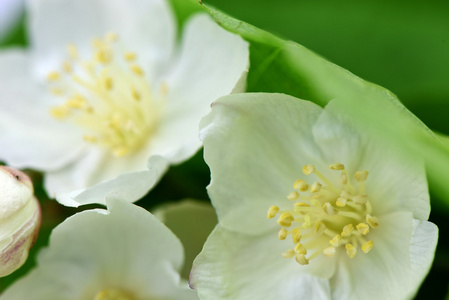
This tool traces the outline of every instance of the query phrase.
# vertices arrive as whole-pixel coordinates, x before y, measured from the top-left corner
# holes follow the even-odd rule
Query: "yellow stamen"
[[[374,246],[374,242],[371,240],[367,242],[362,245],[362,251],[365,253],[367,253],[371,251],[371,250]]]
[[[328,257],[332,257],[334,256],[336,252],[336,248],[332,246],[328,247],[323,250],[323,254]]]
[[[301,233],[299,229],[294,229],[292,232],[292,239],[294,244],[296,244],[300,242],[301,237]]]
[[[336,163],[332,164],[328,167],[332,170],[341,170],[345,169],[344,165],[340,163]]]
[[[296,254],[296,253],[293,249],[289,249],[283,253],[282,254],[283,257],[286,258],[291,258],[295,256]]]
[[[124,56],[125,60],[130,62],[135,60],[137,56],[136,53],[132,52],[128,52],[124,54]]]
[[[309,186],[304,180],[300,179],[299,179],[295,181],[293,187],[295,189],[299,189],[297,190],[303,191],[303,192],[308,190]]]
[[[135,74],[139,76],[143,76],[144,74],[143,70],[137,65],[133,64],[135,65],[131,65],[130,68]]]
[[[284,213],[279,217],[278,222],[279,225],[285,227],[290,227],[292,222],[294,221],[294,217],[289,213]]]
[[[310,190],[311,193],[317,193],[321,190],[322,184],[321,184],[318,182],[314,182],[311,187]]]
[[[287,196],[287,199],[291,201],[297,200],[299,197],[299,193],[296,191],[292,191],[294,192],[290,192]]]
[[[278,239],[281,240],[285,240],[288,234],[287,230],[285,228],[281,228],[279,232],[278,233]]]
[[[356,227],[360,234],[361,233],[363,235],[367,235],[369,232],[369,226],[365,223],[359,223]]]
[[[352,233],[354,231],[354,227],[351,223],[349,224],[348,224],[344,226],[342,231],[341,234],[342,237],[349,237]]]
[[[268,210],[267,214],[267,218],[274,218],[278,212],[280,207],[272,205],[274,206],[271,206]]]
[[[349,258],[353,258],[356,256],[357,252],[357,249],[351,244],[349,243],[345,245],[346,252]]]
[[[312,165],[308,164],[308,165],[303,166],[302,170],[305,175],[309,175],[315,172],[315,167]]]
[[[362,182],[366,181],[369,173],[365,170],[366,171],[357,171],[354,176],[355,180],[358,182]]]
[[[59,73],[55,71],[50,72],[47,76],[47,80],[51,81],[55,81],[60,79],[61,77]]]
[[[369,214],[367,214],[366,217],[366,222],[373,228],[377,228],[379,226],[379,222],[377,218],[373,216],[372,216]]]
[[[308,265],[309,263],[309,262],[305,256],[304,254],[298,254],[300,253],[296,254],[295,259],[300,265]]]

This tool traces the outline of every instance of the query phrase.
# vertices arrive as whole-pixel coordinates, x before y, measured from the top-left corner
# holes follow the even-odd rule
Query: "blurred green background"
[[[430,0],[426,1],[382,0],[359,1],[351,0],[342,1],[328,0],[313,1],[309,0],[285,0],[281,2],[265,0],[204,0],[204,4],[213,6],[236,18],[278,35],[283,38],[292,40],[312,50],[334,63],[367,80],[383,86],[396,94],[403,103],[431,129],[449,135],[449,1]],[[207,200],[205,188],[209,180],[209,172],[200,152],[191,160],[179,166],[173,167],[154,190],[138,204],[151,209],[155,204],[169,200],[174,201],[187,197]],[[441,210],[433,209],[430,220],[438,225],[440,232],[440,238],[434,264],[416,299],[445,299],[448,291],[449,279],[449,215]],[[38,248],[46,243],[50,229],[77,210],[64,208],[51,200],[43,200],[44,216],[43,231],[31,256],[35,254]],[[26,35],[22,20],[3,42],[3,45],[26,44]],[[10,276],[0,280],[0,291],[35,263],[32,258],[24,268]],[[38,193],[41,199],[47,199],[39,185],[41,178],[39,174],[33,173],[38,187]],[[430,187],[431,197],[436,198]]]

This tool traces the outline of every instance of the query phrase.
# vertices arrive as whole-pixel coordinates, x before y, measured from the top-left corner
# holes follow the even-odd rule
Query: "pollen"
[[[273,205],[268,209],[267,218],[271,219],[277,217],[277,223],[281,228],[278,233],[278,240],[285,241],[290,234],[294,247],[283,252],[282,256],[288,259],[294,258],[299,265],[308,265],[317,256],[333,257],[340,251],[344,252],[348,258],[353,259],[360,249],[365,254],[369,253],[374,247],[374,242],[368,238],[372,230],[379,226],[379,219],[373,215],[373,208],[365,185],[368,178],[368,171],[364,170],[349,174],[344,164],[336,162],[329,165],[328,173],[339,172],[340,176],[331,176],[321,172],[311,164],[305,165],[302,169],[303,175],[317,177],[310,181],[305,178],[300,178],[294,181],[292,190],[284,199],[286,207],[290,206],[290,209],[280,209],[279,206]]]
[[[77,127],[82,129],[82,140],[89,144],[108,149],[113,156],[120,157],[134,153],[138,151],[148,144],[159,125],[164,108],[166,94],[155,93],[154,88],[146,77],[143,67],[139,62],[137,53],[127,49],[115,32],[108,32],[102,37],[92,39],[92,47],[90,56],[80,52],[75,44],[68,45],[66,49],[66,59],[60,63],[61,68],[48,73],[47,78],[50,93],[60,98],[60,103],[50,109],[50,115],[55,119],[72,124]],[[158,84],[156,91],[161,88]]]
[[[94,300],[134,300],[138,299],[135,296],[128,292],[121,289],[112,288],[108,288],[102,290],[96,294]]]

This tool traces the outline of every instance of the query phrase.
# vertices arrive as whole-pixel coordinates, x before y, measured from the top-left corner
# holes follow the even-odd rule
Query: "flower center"
[[[123,291],[124,290],[116,289],[104,289],[98,293],[95,297],[94,300],[135,300],[136,298],[128,293]]]
[[[357,171],[354,175],[355,182],[353,182],[345,168],[340,162],[330,165],[330,170],[341,171],[339,184],[335,185],[312,165],[305,165],[302,170],[305,175],[314,174],[319,180],[310,185],[304,180],[300,179],[296,180],[293,185],[294,191],[288,195],[287,199],[294,202],[292,209],[281,210],[276,206],[272,206],[268,209],[267,218],[273,218],[279,214],[277,222],[282,227],[277,235],[280,240],[285,240],[290,234],[293,241],[294,247],[281,254],[287,258],[295,258],[300,265],[308,265],[310,260],[322,254],[328,257],[334,256],[338,249],[344,248],[348,257],[352,258],[356,256],[359,246],[364,253],[368,253],[374,246],[374,242],[367,238],[371,230],[378,227],[378,219],[371,215],[372,207],[368,196],[365,192],[365,182],[368,176],[368,171]]]
[[[82,128],[85,133],[82,138],[87,142],[100,145],[109,148],[115,156],[122,156],[137,150],[147,142],[149,137],[155,130],[159,122],[164,100],[167,90],[166,85],[162,84],[160,93],[156,95],[146,78],[143,69],[137,62],[138,58],[136,53],[123,50],[124,46],[119,43],[117,35],[113,33],[109,33],[102,38],[95,38],[92,43],[92,55],[86,59],[81,57],[76,46],[72,45],[67,46],[68,58],[62,65],[61,70],[48,73],[47,79],[51,85],[50,91],[55,95],[62,98],[64,102],[60,105],[51,108],[50,112],[53,117],[62,121],[70,121]]]

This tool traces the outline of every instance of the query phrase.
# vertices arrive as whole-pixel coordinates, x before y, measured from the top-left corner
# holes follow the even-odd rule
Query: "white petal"
[[[241,77],[246,71],[249,61],[248,44],[238,36],[230,33],[221,28],[208,16],[200,14],[195,16],[187,23],[183,38],[179,61],[175,64],[174,68],[165,80],[169,88],[167,98],[166,114],[160,136],[163,140],[162,144],[166,144],[175,148],[168,157],[171,161],[180,162],[191,156],[199,149],[201,145],[197,138],[199,120],[209,111],[210,104],[219,97],[231,93],[237,84],[241,87]]]
[[[275,233],[271,236],[250,236],[229,231],[218,225],[207,241],[202,252],[195,261],[191,273],[190,283],[198,293],[201,299],[207,299],[211,300],[220,299],[244,300],[273,299],[298,300],[303,299],[331,299],[328,279],[317,278],[304,273],[303,266],[296,263],[294,259],[283,258],[280,253],[284,251],[282,241],[278,241]]]
[[[334,299],[346,299],[350,300],[367,299],[405,299],[410,291],[410,284],[413,277],[410,259],[410,240],[412,236],[413,223],[412,214],[408,212],[399,212],[384,216],[379,218],[379,227],[371,231],[368,237],[374,241],[374,247],[368,254],[364,254],[361,250],[352,260],[346,256],[342,256],[336,273],[334,277],[331,281]]]
[[[80,167],[76,169],[68,169],[58,172],[47,174],[45,183],[46,187],[49,192],[55,192],[56,199],[63,205],[76,207],[82,205],[96,203],[101,204],[105,204],[105,200],[109,195],[113,195],[129,202],[133,202],[138,200],[146,194],[161,178],[168,168],[168,162],[163,158],[159,156],[151,156],[148,162],[148,169],[140,171],[131,169],[135,163],[135,169],[139,169],[139,165],[130,160],[119,158],[107,158],[100,163],[92,162],[94,166],[93,170],[85,169]],[[72,185],[78,183],[85,185],[82,187],[77,187]],[[84,165],[87,166],[86,162],[78,161]],[[105,176],[116,176],[109,179]],[[80,180],[78,182],[74,181],[76,177]],[[98,177],[91,177],[96,174]],[[141,166],[146,166],[143,162]],[[66,190],[61,190],[62,186]],[[89,179],[93,180],[88,182]]]
[[[27,299],[31,289],[33,293],[33,299],[39,300],[58,299],[93,299],[98,292],[105,288],[113,288],[122,289],[130,292],[140,299],[149,299],[160,298],[173,293],[173,289],[179,288],[179,276],[176,272],[181,268],[183,254],[180,242],[166,227],[150,214],[141,208],[123,201],[111,199],[108,203],[110,213],[100,210],[92,210],[79,213],[63,222],[54,230],[50,239],[50,246],[41,252],[38,258],[38,267],[13,285],[4,294],[5,299]]]
[[[413,220],[413,226],[414,228],[410,244],[410,256],[411,268],[410,289],[411,291],[408,298],[412,298],[417,291],[425,276],[429,271],[433,260],[438,238],[438,229],[435,224],[425,221]]]
[[[35,51],[39,72],[45,74],[49,69],[62,61],[67,44],[72,43],[84,48],[88,47],[92,38],[102,36],[108,32],[114,32],[118,34],[120,39],[129,50],[137,51],[139,55],[149,57],[156,65],[166,61],[171,55],[176,35],[175,31],[176,25],[171,10],[167,1],[159,0],[136,0],[131,3],[126,1],[114,0],[69,0],[63,1],[51,0],[30,1],[31,33],[33,47]]]
[[[422,220],[427,220],[430,212],[430,204],[425,173],[423,163],[411,158],[405,153],[396,153],[392,146],[373,134],[367,129],[363,129],[364,124],[354,124],[349,116],[343,112],[343,108],[338,100],[328,103],[313,129],[316,142],[320,147],[324,157],[328,164],[339,162],[344,164],[347,168],[349,173],[353,174],[357,171],[368,170],[369,174],[366,184],[366,191],[372,202],[375,213],[380,214],[403,210],[413,212],[415,218]]]
[[[15,49],[0,52],[0,89],[2,93],[0,99],[0,145],[5,145],[0,148],[0,159],[17,168],[29,167],[41,170],[52,170],[60,167],[71,161],[80,153],[82,145],[79,141],[78,131],[58,122],[50,116],[49,107],[50,100],[44,96],[45,92],[34,80],[30,74],[30,60],[28,54],[24,50]]]
[[[291,208],[291,203],[285,198],[291,191],[295,180],[304,176],[301,171],[303,165],[317,161],[316,156],[318,152],[313,140],[311,129],[322,108],[310,102],[297,99],[290,96],[279,94],[247,94],[236,94],[224,97],[214,103],[210,114],[203,119],[200,126],[200,135],[204,144],[205,159],[211,170],[212,182],[208,189],[211,198],[223,227],[241,232],[260,233],[277,225],[275,221],[266,219],[266,211],[272,205]]]
[[[210,204],[191,199],[187,199],[177,203],[172,203],[160,206],[153,213],[159,219],[181,240],[185,250],[185,262],[183,270],[180,275],[184,278],[188,278],[193,261],[200,252],[207,238],[217,223],[217,217],[214,209]]]

